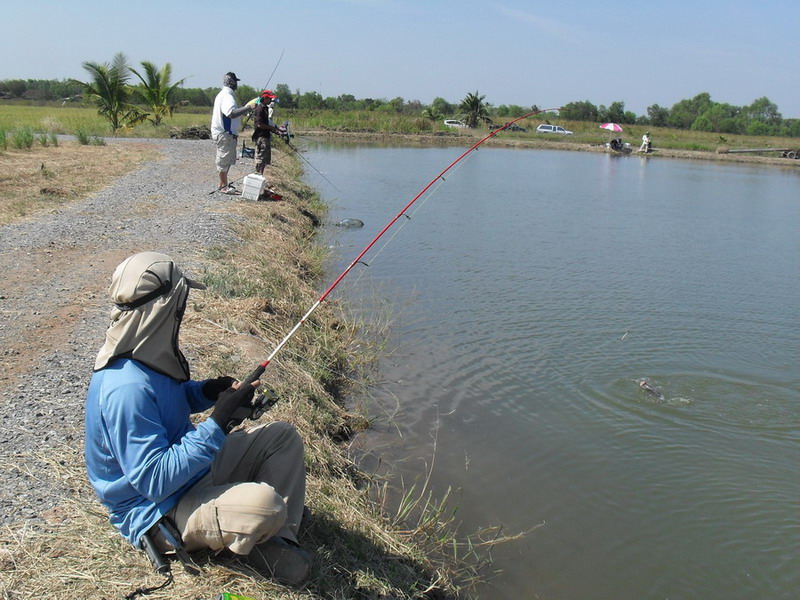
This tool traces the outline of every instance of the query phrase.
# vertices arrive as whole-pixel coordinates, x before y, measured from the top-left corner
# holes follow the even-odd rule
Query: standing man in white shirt
[[[254,100],[238,108],[235,93],[240,79],[232,72],[228,72],[224,77],[222,88],[215,98],[211,123],[211,135],[216,147],[216,164],[219,175],[219,191],[226,194],[234,194],[235,190],[228,182],[228,170],[235,164],[237,156],[238,133],[242,116],[252,111],[255,105]]]

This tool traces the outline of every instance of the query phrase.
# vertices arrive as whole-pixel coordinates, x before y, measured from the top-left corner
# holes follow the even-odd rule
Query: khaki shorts
[[[238,137],[225,132],[217,135],[213,138],[216,148],[216,165],[219,172],[226,172],[236,163],[237,155],[237,151]]]
[[[287,423],[274,422],[255,428],[231,433],[213,463],[210,472],[185,493],[177,505],[168,514],[181,532],[186,550],[190,552],[206,548],[213,550],[228,548],[235,553],[245,555],[256,545],[276,535],[295,541],[303,513],[305,490],[304,444],[295,429]]]

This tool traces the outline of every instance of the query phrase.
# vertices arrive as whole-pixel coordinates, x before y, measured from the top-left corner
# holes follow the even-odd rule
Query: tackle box
[[[266,180],[263,176],[256,174],[249,174],[244,179],[242,193],[242,198],[253,200],[257,200],[266,186]]]

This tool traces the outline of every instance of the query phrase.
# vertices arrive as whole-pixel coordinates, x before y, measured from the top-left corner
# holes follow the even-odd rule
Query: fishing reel
[[[262,385],[257,389],[260,393],[255,397],[251,403],[251,408],[250,413],[247,418],[252,420],[256,420],[260,417],[279,401],[279,397],[276,391],[268,386]]]
[[[244,404],[237,408],[232,415],[229,425],[231,428],[241,423],[246,419],[257,420],[279,400],[279,397],[275,390],[262,384],[257,390],[257,394],[248,404]],[[243,383],[242,385],[249,385],[249,383]]]

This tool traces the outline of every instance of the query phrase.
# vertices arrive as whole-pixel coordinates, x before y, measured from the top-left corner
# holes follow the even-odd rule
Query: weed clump
[[[75,129],[75,135],[78,142],[82,145],[104,146],[106,143],[104,139],[96,135],[92,135],[82,128]]]
[[[30,149],[34,142],[34,134],[32,128],[29,126],[24,126],[12,132],[12,142],[15,149]]]

